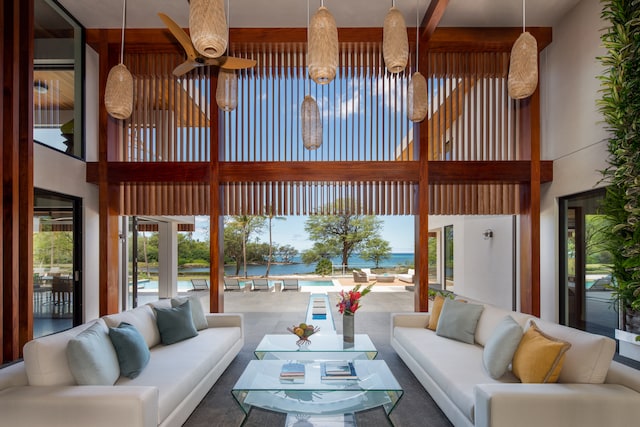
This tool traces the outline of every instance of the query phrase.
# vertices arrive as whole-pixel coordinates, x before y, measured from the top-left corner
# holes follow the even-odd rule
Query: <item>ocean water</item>
[[[313,274],[316,266],[315,264],[306,264],[302,263],[300,256],[293,258],[293,263],[289,264],[272,264],[269,272],[270,276],[305,274]],[[348,267],[341,267],[341,258],[333,258],[332,261],[334,265],[334,274],[348,273],[355,268],[375,268],[375,264],[364,260],[357,256],[350,257]],[[379,268],[391,268],[400,265],[415,265],[415,257],[413,253],[393,253],[390,258],[381,262]],[[252,276],[263,276],[266,272],[266,265],[247,265],[247,275]],[[224,270],[226,275],[232,276],[236,274],[236,265],[225,265]],[[241,264],[239,274],[243,275],[243,269]],[[180,271],[186,273],[189,271],[185,269]]]

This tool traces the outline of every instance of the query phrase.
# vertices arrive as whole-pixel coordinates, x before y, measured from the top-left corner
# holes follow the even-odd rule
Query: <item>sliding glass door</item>
[[[34,338],[66,330],[82,322],[81,253],[81,203],[79,199],[42,190],[36,189],[34,193],[33,246],[33,275],[34,289],[33,294]]]

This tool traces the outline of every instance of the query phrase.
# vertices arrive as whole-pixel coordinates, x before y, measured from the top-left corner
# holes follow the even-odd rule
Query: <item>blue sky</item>
[[[383,222],[383,226],[381,234],[383,239],[389,242],[393,253],[410,253],[414,252],[414,216],[378,216]],[[280,245],[288,244],[294,247],[300,251],[308,249],[313,245],[308,239],[304,227],[307,217],[301,216],[289,216],[284,220],[274,220],[273,225],[273,238],[274,242]],[[196,228],[200,227],[204,223],[208,228],[208,217],[196,217]],[[261,241],[268,242],[268,230],[260,238]],[[197,232],[193,234],[195,239],[202,239]]]

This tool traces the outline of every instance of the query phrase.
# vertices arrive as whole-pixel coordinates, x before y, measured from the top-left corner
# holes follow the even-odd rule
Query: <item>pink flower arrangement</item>
[[[339,293],[339,302],[335,305],[338,307],[340,314],[353,315],[360,306],[360,298],[362,297],[371,291],[371,289],[376,282],[373,282],[361,291],[360,292],[361,284],[356,285],[353,289],[346,292],[346,294],[344,290]]]

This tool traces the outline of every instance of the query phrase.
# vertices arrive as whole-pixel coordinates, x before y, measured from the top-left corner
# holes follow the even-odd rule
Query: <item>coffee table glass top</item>
[[[373,343],[367,334],[356,334],[354,342],[352,346],[348,346],[343,343],[343,336],[336,334],[326,334],[318,333],[311,336],[310,344],[302,346],[296,345],[297,337],[292,334],[269,334],[264,336],[254,352],[255,356],[259,359],[301,359],[305,360],[316,359],[335,359],[339,360],[364,359],[364,358],[373,359],[377,356],[377,350]]]
[[[288,360],[251,360],[249,364],[232,389],[232,394],[247,415],[253,406],[274,411],[292,414],[328,415],[352,413],[382,406],[386,414],[390,414],[402,396],[403,390],[383,360],[353,360],[358,380],[321,380],[321,361],[303,361],[305,368],[305,379],[293,382],[279,379],[281,368]]]

